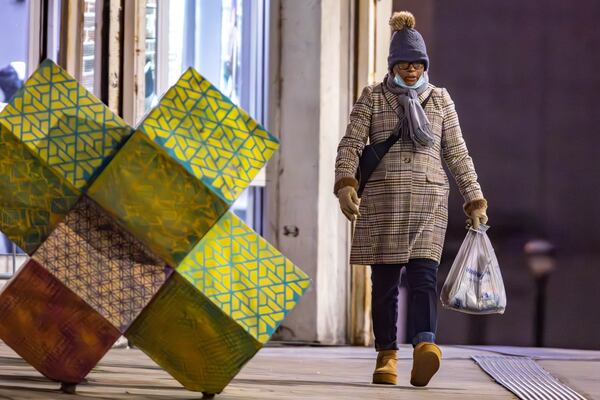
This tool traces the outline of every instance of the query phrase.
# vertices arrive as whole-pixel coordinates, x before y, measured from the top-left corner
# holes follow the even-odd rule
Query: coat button
[[[410,163],[411,162],[411,158],[407,157],[405,157],[403,161],[406,163]]]

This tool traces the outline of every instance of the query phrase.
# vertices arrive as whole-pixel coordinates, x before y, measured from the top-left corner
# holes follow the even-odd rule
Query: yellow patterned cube
[[[191,67],[182,76],[176,84],[165,93],[157,107],[150,112],[138,128],[164,149],[193,175],[200,179],[227,203],[231,204],[250,183],[279,145],[277,139],[271,135],[244,111],[233,103]]]
[[[225,314],[201,293],[175,272],[160,290],[150,304],[126,331],[125,336],[189,390],[213,393],[219,393],[254,355],[262,345]]]
[[[2,112],[0,119],[11,132],[56,174],[64,179],[79,190],[85,190],[133,131],[127,124],[73,78],[64,70],[49,60],[44,60]]]
[[[182,275],[257,340],[262,343],[266,343],[286,316],[295,306],[300,297],[311,284],[308,276],[232,213],[227,213],[217,222],[179,266],[176,271]]]
[[[0,228],[34,257],[37,271],[60,280],[60,286],[69,292],[87,318],[100,321],[110,334],[100,342],[103,352],[122,332],[188,389],[213,393],[220,392],[271,336],[311,283],[309,277],[227,209],[247,186],[278,147],[278,141],[193,69],[186,71],[177,84],[168,91],[135,132],[54,63],[45,60],[0,116]],[[79,325],[68,332],[71,340],[61,340],[61,354],[76,354],[75,359],[89,359],[85,365],[72,364],[73,357],[52,358],[50,365],[33,363],[42,372],[69,382],[81,380],[98,357],[98,351],[77,345],[80,337],[98,339]],[[19,321],[10,320],[0,327],[18,339],[12,344],[25,351],[22,332],[11,329]],[[54,319],[42,306],[36,316],[39,320]],[[16,316],[29,306],[24,303],[15,307]],[[50,353],[43,348],[35,353],[43,358]],[[69,323],[59,317],[55,325],[59,327]],[[64,298],[55,296],[59,305]]]
[[[204,235],[227,209],[227,205],[207,187],[190,174],[161,148],[147,138],[143,133],[136,131],[90,188],[87,194],[120,222],[133,234],[171,266],[175,267],[182,261]]]

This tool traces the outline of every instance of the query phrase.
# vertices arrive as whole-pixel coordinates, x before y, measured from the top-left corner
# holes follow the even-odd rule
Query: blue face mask
[[[422,85],[423,84],[425,80],[424,74],[423,72],[415,84],[410,86],[405,83],[399,74],[395,74],[394,78],[394,82],[399,86],[408,89],[415,89]]]

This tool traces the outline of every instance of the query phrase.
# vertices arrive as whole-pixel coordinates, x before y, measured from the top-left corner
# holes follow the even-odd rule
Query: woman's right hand
[[[351,186],[346,186],[338,190],[338,197],[341,209],[344,214],[349,221],[354,221],[361,215],[359,211],[360,199],[357,194],[356,190]]]

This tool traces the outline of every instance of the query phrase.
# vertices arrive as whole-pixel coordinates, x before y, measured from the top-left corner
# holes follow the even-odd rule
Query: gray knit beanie
[[[393,66],[400,61],[414,62],[419,61],[423,61],[425,65],[425,70],[428,70],[429,65],[429,61],[424,40],[419,32],[414,29],[415,25],[415,19],[412,13],[405,11],[395,12],[390,19],[389,23],[393,31],[392,37],[390,43],[390,47],[388,59],[388,68],[391,73]]]

